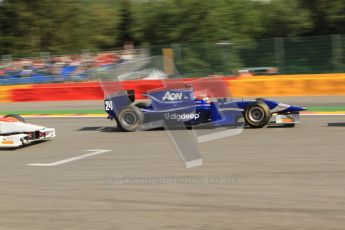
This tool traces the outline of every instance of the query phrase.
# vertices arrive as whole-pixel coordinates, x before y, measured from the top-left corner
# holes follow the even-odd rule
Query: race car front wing
[[[275,114],[275,116],[273,116],[271,122],[270,120],[270,124],[274,124],[278,126],[293,126],[300,123],[300,114],[298,113],[291,113],[281,114],[277,113],[279,114]]]

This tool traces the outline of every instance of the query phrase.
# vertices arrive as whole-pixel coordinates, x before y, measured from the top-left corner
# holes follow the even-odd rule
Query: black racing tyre
[[[138,102],[133,104],[133,105],[139,108],[147,108],[150,104],[150,102],[146,101],[142,101]]]
[[[244,117],[246,124],[253,128],[261,128],[267,125],[271,117],[271,113],[269,108],[264,102],[260,101],[254,101],[247,106],[244,111]]]
[[[130,105],[123,108],[118,115],[118,119],[117,120],[118,124],[123,131],[132,132],[139,130],[144,121],[144,115],[142,111],[137,107],[132,105]]]
[[[26,122],[24,118],[17,114],[7,114],[9,115],[5,115],[4,118],[12,118],[18,121],[25,123]]]

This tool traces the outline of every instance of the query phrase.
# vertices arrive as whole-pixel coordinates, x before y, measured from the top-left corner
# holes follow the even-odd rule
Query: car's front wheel
[[[271,117],[271,113],[269,108],[264,102],[260,101],[256,101],[251,103],[245,108],[244,113],[244,118],[246,122],[250,127],[255,128],[261,128],[267,125]]]

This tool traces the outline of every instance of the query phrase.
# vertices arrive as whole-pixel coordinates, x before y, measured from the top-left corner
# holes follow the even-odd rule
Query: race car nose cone
[[[289,110],[294,111],[303,111],[308,109],[305,107],[295,106],[291,106],[289,109]]]

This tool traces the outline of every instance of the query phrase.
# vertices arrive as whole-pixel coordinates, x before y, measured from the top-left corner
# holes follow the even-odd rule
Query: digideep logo
[[[194,113],[186,114],[187,113],[180,114],[172,113],[174,114],[166,113],[165,115],[165,119],[167,120],[172,119],[170,120],[183,121],[193,120],[197,120],[200,116],[198,113]]]

